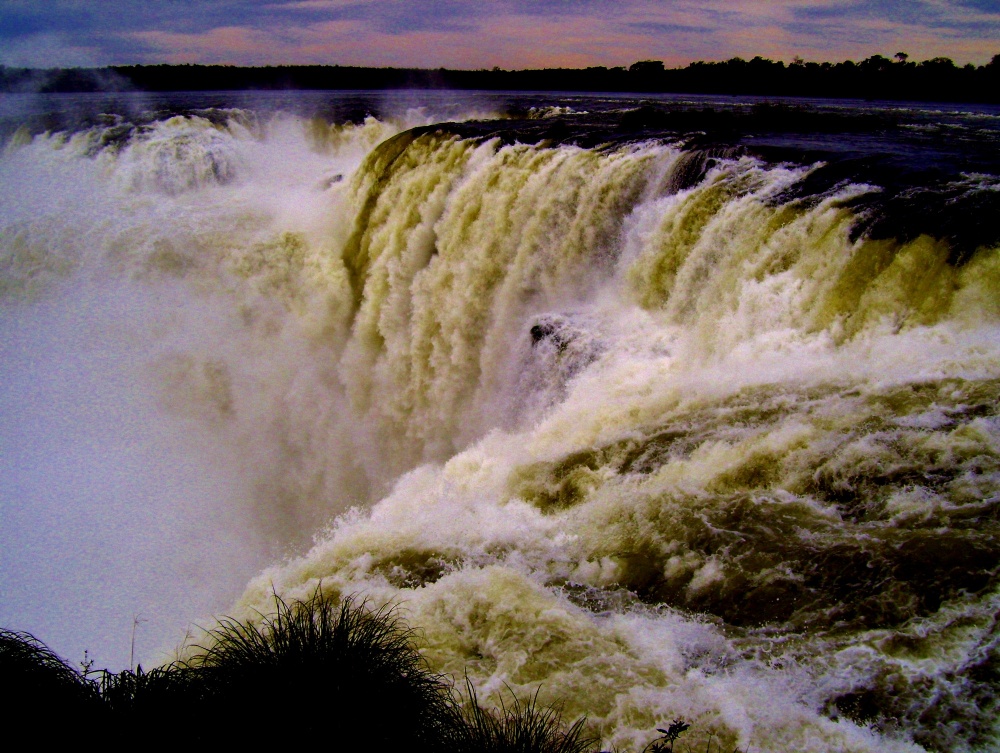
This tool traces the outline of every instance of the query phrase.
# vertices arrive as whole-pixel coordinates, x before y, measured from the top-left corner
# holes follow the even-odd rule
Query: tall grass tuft
[[[259,625],[227,619],[209,633],[207,644],[184,668],[204,716],[198,722],[202,738],[254,744],[358,740],[366,750],[437,751],[444,732],[454,724],[455,710],[450,700],[450,686],[442,677],[431,672],[414,645],[412,632],[391,608],[371,609],[349,597],[336,606],[318,591],[310,599],[287,604],[275,595],[276,614],[262,617]]]
[[[169,735],[177,741],[203,736],[200,711],[201,694],[190,673],[181,665],[173,664],[146,672],[140,665],[135,671],[124,670],[116,674],[105,670],[100,681],[101,696],[105,706],[106,726],[105,739],[122,743],[137,739],[153,729],[169,730]]]
[[[13,736],[18,731],[35,745],[41,746],[47,743],[66,744],[77,735],[85,735],[84,725],[100,719],[103,710],[98,685],[62,660],[31,634],[0,628],[0,715],[4,720],[5,734]]]
[[[374,752],[439,753],[582,753],[596,749],[597,741],[583,736],[584,719],[567,726],[558,709],[540,707],[537,699],[502,701],[498,709],[483,709],[468,678],[464,706],[447,679],[432,672],[415,646],[413,632],[390,606],[374,609],[350,596],[337,605],[317,590],[309,600],[286,603],[275,595],[276,612],[253,621],[222,620],[191,658],[149,671],[102,672],[100,682],[72,668],[31,635],[0,629],[0,712],[7,730],[26,731],[32,744],[53,741],[64,747],[99,739],[114,748],[150,743],[154,733],[158,744],[247,746],[253,748],[290,745]]]
[[[564,722],[559,708],[539,707],[537,695],[523,701],[511,693],[512,700],[508,706],[501,697],[499,709],[485,709],[479,704],[475,689],[466,677],[467,704],[461,710],[462,724],[449,748],[456,753],[581,753],[597,750],[599,740],[584,735],[585,718],[567,726]]]

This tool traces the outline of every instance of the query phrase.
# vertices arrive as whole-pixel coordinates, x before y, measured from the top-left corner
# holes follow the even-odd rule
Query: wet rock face
[[[583,314],[543,314],[536,319],[529,329],[534,360],[549,360],[551,366],[566,379],[571,378],[598,359],[605,348],[599,337],[591,328],[595,325]]]
[[[530,334],[534,345],[538,345],[544,341],[549,341],[562,350],[572,343],[590,337],[586,326],[590,323],[583,314],[568,314],[546,313],[538,316],[530,328]]]
[[[537,346],[545,342],[551,343],[559,352],[563,352],[566,348],[580,333],[574,332],[572,327],[563,317],[556,315],[544,315],[529,329],[533,346]]]
[[[520,415],[543,409],[565,398],[570,381],[597,361],[608,347],[599,331],[597,323],[584,313],[542,313],[526,322],[526,342],[521,344],[519,374],[514,399],[518,406],[515,412]]]

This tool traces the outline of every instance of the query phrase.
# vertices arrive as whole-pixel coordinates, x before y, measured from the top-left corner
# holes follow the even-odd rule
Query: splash
[[[550,140],[531,143],[456,128],[371,118],[347,125],[291,116],[262,119],[237,112],[188,115],[22,139],[3,156],[4,185],[20,180],[26,189],[4,203],[3,295],[6,309],[36,306],[80,279],[125,281],[153,302],[141,327],[143,384],[164,421],[184,424],[184,453],[206,442],[226,449],[257,536],[292,553],[251,581],[237,605],[238,615],[269,610],[272,591],[303,600],[317,587],[402,604],[436,670],[472,677],[484,697],[508,687],[565,702],[568,715],[585,714],[606,745],[640,750],[664,719],[690,720],[692,743],[767,750],[978,750],[995,746],[1000,472],[1000,255],[989,242],[957,255],[947,237],[860,232],[882,188],[863,176],[829,183],[825,164],[774,163],[734,149],[694,150],[670,138],[613,141],[591,148]],[[54,184],[65,201],[58,211],[43,196]],[[989,190],[987,178],[967,179],[968,191]]]

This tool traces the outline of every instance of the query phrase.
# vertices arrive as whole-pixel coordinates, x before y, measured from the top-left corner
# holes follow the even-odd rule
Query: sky
[[[620,66],[647,59],[662,60],[671,68],[695,61],[760,56],[790,62],[797,56],[809,61],[836,61],[907,52],[913,61],[942,56],[964,63],[984,64],[1000,51],[1000,0],[566,0],[0,0],[0,65],[37,67],[167,63],[286,64],[326,64],[470,69],[499,67],[504,68]]]

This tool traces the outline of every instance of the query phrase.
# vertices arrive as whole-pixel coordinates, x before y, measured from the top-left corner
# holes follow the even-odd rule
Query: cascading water
[[[533,104],[524,120],[486,118],[494,102],[475,102],[476,120],[438,125],[431,109],[361,121],[202,108],[12,138],[0,163],[5,377],[5,456],[30,432],[38,453],[64,451],[27,417],[28,376],[73,369],[105,386],[72,388],[111,402],[72,419],[124,440],[143,461],[137,470],[171,492],[145,502],[109,482],[92,485],[102,526],[145,538],[130,560],[156,560],[131,591],[170,605],[172,630],[207,612],[269,610],[273,593],[306,599],[316,588],[400,604],[435,670],[472,678],[483,697],[507,687],[586,715],[606,746],[640,750],[665,720],[690,720],[689,744],[769,751],[986,750],[997,745],[1000,453],[1000,257],[994,209],[1000,182],[980,163],[996,133],[986,115],[912,113],[903,117],[959,120],[978,171],[942,175],[938,185],[891,185],[853,161],[790,160],[763,136],[708,146],[685,134],[653,133],[627,99]],[[54,525],[72,543],[72,509],[33,513],[39,492],[19,456],[6,465],[4,561],[22,595],[4,595],[0,617],[13,625],[49,575],[27,572],[34,526]],[[897,228],[893,207],[923,200],[938,189],[944,204]],[[149,430],[134,437],[100,424],[116,411]],[[72,592],[105,593],[100,576],[74,580]],[[100,555],[83,547],[68,560],[97,568]],[[926,133],[903,122],[899,150]],[[283,555],[246,586],[234,609],[238,581]],[[202,586],[198,598],[179,594],[177,584]],[[76,447],[84,465],[104,456]]]

